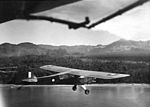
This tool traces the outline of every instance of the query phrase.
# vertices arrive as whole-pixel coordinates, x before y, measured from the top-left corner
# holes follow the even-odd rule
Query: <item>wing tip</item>
[[[129,77],[131,75],[129,74],[120,74],[119,78],[120,76],[120,78],[123,77],[121,78],[125,77]]]

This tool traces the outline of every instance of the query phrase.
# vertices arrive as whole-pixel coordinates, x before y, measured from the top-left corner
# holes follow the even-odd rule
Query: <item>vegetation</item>
[[[89,70],[93,70],[107,72],[121,73],[130,74],[131,76],[126,78],[122,78],[113,80],[109,80],[97,79],[96,82],[99,83],[150,83],[150,72],[149,57],[147,56],[100,56],[84,56],[80,57],[66,56],[60,57],[52,56],[54,57],[43,55],[39,56],[33,55],[29,56],[13,57],[10,57],[0,58],[0,67],[10,67],[17,66],[17,69],[15,69],[18,72],[12,73],[10,73],[6,75],[2,74],[0,74],[0,79],[1,83],[17,83],[23,79],[27,77],[27,72],[29,71],[33,72],[36,76],[40,76],[52,74],[50,72],[43,70],[42,70],[38,67],[49,64],[55,65],[68,67],[82,69]],[[47,79],[43,81],[45,82],[40,82],[40,84],[48,84],[49,79]],[[13,71],[14,69],[10,69],[8,69]]]

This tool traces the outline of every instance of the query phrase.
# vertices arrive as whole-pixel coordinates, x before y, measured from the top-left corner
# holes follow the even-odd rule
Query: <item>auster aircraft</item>
[[[98,71],[94,71],[86,70],[76,69],[65,67],[58,66],[52,65],[43,65],[45,66],[41,66],[40,68],[46,70],[56,72],[56,74],[54,74],[46,76],[37,77],[33,74],[30,72],[28,72],[28,77],[27,79],[23,79],[22,81],[28,83],[34,83],[38,82],[38,79],[49,78],[51,78],[51,81],[54,82],[56,81],[54,77],[60,77],[58,76],[69,74],[74,75],[76,76],[74,86],[72,88],[73,91],[76,91],[77,90],[77,86],[81,87],[85,92],[85,94],[89,94],[89,91],[84,84],[92,83],[96,78],[103,79],[113,79],[127,77],[131,75],[127,74],[123,74],[115,73],[102,72]]]
[[[128,6],[113,13],[108,16],[105,17],[96,22],[92,23],[90,23],[90,21],[89,17],[85,17],[85,21],[79,23],[55,18],[46,16],[42,16],[32,15],[35,13],[41,12],[47,10],[48,10],[61,6],[72,3],[80,1],[83,1],[81,0],[43,0],[39,1],[35,0],[34,1],[24,0],[9,0],[11,1],[6,0],[2,0],[1,2],[0,0],[0,23],[3,23],[8,21],[17,19],[28,20],[43,20],[52,22],[56,22],[61,24],[65,24],[68,25],[68,28],[71,29],[85,28],[89,29],[94,27],[97,25],[107,21],[130,10],[136,7],[145,3],[146,2],[150,1],[150,0],[138,0],[132,4],[128,5]],[[87,78],[91,78],[110,79],[121,78],[129,76],[128,74],[109,73],[105,72],[95,71],[83,70],[70,68],[57,66],[51,65],[46,65],[39,68],[41,68],[41,69],[53,71],[58,73],[50,75],[49,76],[45,76],[41,77],[31,76],[31,72],[29,72],[29,75],[27,79],[23,79],[22,81],[30,83],[33,82],[38,82],[38,79],[46,78],[50,78],[66,74],[70,74],[75,75],[79,78],[76,79],[77,83],[79,82],[81,84],[76,84],[76,82],[72,88],[74,91],[78,88],[76,87],[79,86],[85,91],[85,94],[89,94],[89,90],[86,88],[84,84],[88,83],[92,80]],[[55,81],[53,78],[52,81]]]

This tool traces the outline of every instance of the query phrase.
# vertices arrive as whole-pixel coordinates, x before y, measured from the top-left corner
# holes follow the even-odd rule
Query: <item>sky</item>
[[[111,33],[128,40],[137,40],[137,41],[141,40],[143,41],[150,40],[150,2],[147,3],[142,6],[140,6],[122,15],[111,20],[107,22],[102,24],[95,27],[94,30],[106,30]]]
[[[31,21],[15,20],[0,24],[0,43],[2,43],[7,42],[17,44],[23,42],[31,42],[37,44],[61,45],[96,45],[101,44],[105,45],[113,42],[120,39],[137,40],[150,40],[150,19],[150,11],[149,13],[150,8],[150,4],[149,2],[128,12],[122,15],[97,26],[94,28],[90,30],[82,28],[77,30],[69,30],[66,25],[59,24],[55,23],[51,23],[46,21]],[[86,16],[89,16],[92,22],[94,22],[102,18],[119,9],[124,7],[129,4],[136,1],[137,0],[83,0],[83,1],[68,5],[60,7],[55,9],[49,10],[36,14],[37,15],[52,16],[58,18],[79,22],[83,21]]]

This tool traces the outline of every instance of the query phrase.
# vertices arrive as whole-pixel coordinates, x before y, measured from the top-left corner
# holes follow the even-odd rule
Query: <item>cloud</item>
[[[68,29],[67,26],[55,23],[51,23],[46,21],[27,21],[13,20],[15,21],[8,22],[3,24],[3,27],[1,24],[0,29],[0,34],[1,36],[0,43],[7,42],[13,43],[30,42],[38,44],[42,44],[61,45],[92,45],[103,44],[107,44],[119,39],[121,39],[120,38],[106,31],[94,31],[85,29],[71,30]]]

